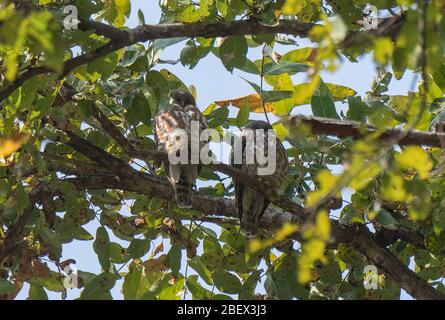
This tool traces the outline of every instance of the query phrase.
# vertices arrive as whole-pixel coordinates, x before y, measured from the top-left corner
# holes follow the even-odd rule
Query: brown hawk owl
[[[206,120],[196,106],[195,98],[188,92],[181,90],[174,90],[170,92],[170,103],[160,109],[155,118],[154,125],[154,135],[159,151],[166,152],[169,156],[169,160],[164,161],[163,163],[168,179],[174,190],[175,201],[180,208],[191,208],[191,200],[192,190],[200,171],[199,158],[200,152],[206,143],[200,141],[199,137],[194,135],[192,140],[193,126],[199,128],[199,133],[208,128]],[[175,155],[180,158],[181,153],[186,154],[184,158],[187,161],[176,163],[170,163],[170,156]],[[178,139],[178,132],[183,134],[182,137],[187,139],[187,145],[183,139]],[[196,143],[197,148],[192,149],[192,143]],[[196,161],[191,161],[193,156]]]
[[[268,130],[273,130],[272,126],[266,122],[262,121],[250,121],[241,132],[240,140],[241,148],[232,148],[231,159],[231,164],[251,176],[255,177],[269,188],[279,191],[284,185],[287,178],[288,170],[288,160],[286,151],[280,140],[275,135],[275,139],[271,136],[272,144],[268,139]],[[256,236],[260,220],[270,202],[264,195],[234,179],[235,195],[235,203],[239,213],[240,223],[242,233],[251,238]],[[266,170],[261,173],[259,169],[267,167],[268,164],[273,173]],[[275,159],[275,168],[271,164],[273,160],[267,160],[269,155]],[[236,162],[237,157],[235,152],[241,152]],[[261,155],[264,155],[264,159],[261,159]]]

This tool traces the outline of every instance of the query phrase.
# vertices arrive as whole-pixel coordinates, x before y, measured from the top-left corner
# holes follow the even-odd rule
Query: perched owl
[[[231,164],[251,176],[255,177],[269,188],[271,188],[279,192],[282,188],[287,178],[288,170],[288,160],[286,152],[281,142],[278,138],[271,136],[271,142],[268,138],[268,130],[273,130],[271,125],[263,121],[250,121],[241,132],[240,141],[240,147],[233,146],[231,156]],[[238,181],[234,180],[235,194],[235,203],[238,209],[240,221],[241,231],[249,238],[255,237],[257,233],[259,222],[266,209],[269,204],[269,200],[262,194]],[[270,169],[261,171],[261,169],[265,169],[270,164]],[[236,152],[241,153],[237,157]],[[275,166],[271,165],[274,160]]]
[[[163,163],[168,179],[173,187],[175,199],[179,208],[191,208],[191,200],[192,190],[199,173],[201,166],[195,159],[199,159],[199,153],[206,143],[200,141],[199,137],[194,136],[192,141],[192,132],[197,132],[191,129],[199,127],[199,133],[208,128],[206,120],[196,106],[195,98],[188,92],[181,90],[174,90],[170,92],[170,103],[164,107],[161,107],[155,118],[154,125],[154,133],[158,148],[158,150],[163,151],[170,155],[181,156],[181,152],[187,153],[187,162],[175,163],[170,163],[169,159]],[[178,139],[177,132],[183,132],[188,140]],[[192,148],[192,143],[197,143],[195,149]],[[193,156],[196,161],[191,161]]]

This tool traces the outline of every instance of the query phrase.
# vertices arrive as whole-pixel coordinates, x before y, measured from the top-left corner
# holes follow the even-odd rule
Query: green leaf
[[[314,116],[329,118],[339,119],[339,117],[336,111],[335,107],[334,102],[330,96],[326,95],[315,95],[315,93],[312,97],[311,102],[311,108]]]
[[[113,274],[108,272],[104,272],[93,279],[87,284],[81,294],[81,299],[86,300],[109,300],[112,298],[109,292],[114,286],[116,281],[116,276]]]
[[[89,100],[82,100],[77,103],[78,108],[82,111],[82,112],[86,118],[90,118],[92,115],[93,106],[93,102]]]
[[[60,277],[58,273],[52,272],[51,272],[50,276],[46,278],[38,277],[34,277],[28,282],[32,285],[43,287],[50,291],[57,292],[63,292],[65,289],[59,278]]]
[[[206,56],[213,48],[214,40],[208,41],[199,41],[198,45],[193,41],[189,40],[187,44],[182,50],[180,56],[181,63],[185,66],[189,66],[190,69],[193,69],[197,65],[200,60]]]
[[[212,170],[208,168],[204,167],[200,170],[199,176],[201,179],[206,181],[211,180],[220,180],[220,179],[219,175]]]
[[[264,287],[268,296],[273,297],[278,297],[278,289],[276,284],[274,280],[272,275],[268,274],[264,283]]]
[[[148,251],[150,247],[150,240],[142,239],[133,239],[130,244],[128,248],[128,252],[131,256],[133,258],[139,258],[145,255]]]
[[[182,252],[180,246],[176,244],[173,244],[168,254],[168,265],[171,269],[174,275],[178,276],[181,263]]]
[[[242,291],[240,294],[239,299],[251,299],[253,296],[255,292],[255,287],[256,289],[259,280],[263,271],[261,268],[260,270],[256,270],[252,273],[250,274],[248,278],[244,281]]]
[[[35,99],[38,90],[40,85],[41,85],[41,81],[39,77],[33,77],[25,82],[20,88],[14,91],[11,97],[18,110],[24,110],[27,108],[32,108],[31,104],[32,104]]]
[[[17,204],[17,210],[20,214],[24,212],[25,208],[29,205],[29,201],[28,194],[25,190],[22,184],[23,183],[18,183],[16,188]]]
[[[192,275],[188,277],[186,284],[188,289],[192,295],[193,299],[201,299],[199,300],[206,299],[210,299],[212,296],[212,292],[204,288],[199,284],[198,280],[198,276],[194,275]]]
[[[96,238],[93,245],[93,248],[97,255],[101,266],[104,271],[108,271],[110,268],[111,262],[111,258],[110,242],[107,230],[103,227],[99,227],[96,232]]]
[[[130,272],[126,274],[123,285],[122,289],[125,300],[134,300],[138,298],[138,292],[140,288],[143,277],[145,276],[143,271],[138,267],[134,266],[130,268]]]
[[[432,213],[432,217],[433,227],[434,233],[438,236],[442,233],[445,228],[445,211],[440,208],[436,208]]]
[[[398,221],[386,210],[385,209],[381,209],[377,214],[377,215],[375,218],[375,222],[389,229],[394,228],[398,225]]]
[[[264,74],[267,75],[279,75],[284,73],[288,73],[289,75],[293,75],[300,72],[304,72],[308,70],[309,66],[305,64],[298,63],[285,61],[281,61],[278,65],[273,62],[266,63],[264,66]]]
[[[251,85],[254,90],[259,94],[261,91],[261,87],[255,83],[246,79],[242,77],[241,78],[245,81],[250,85]]]
[[[211,10],[211,6],[214,2],[214,0],[202,0],[198,2],[199,6],[196,10],[194,4],[190,5],[178,15],[176,15],[175,20],[179,22],[184,22],[188,23],[197,22],[210,15],[211,13],[210,8]]]
[[[125,116],[126,120],[131,124],[136,125],[140,123],[140,122],[145,123],[150,123],[151,119],[151,114],[150,105],[142,92],[138,92],[135,96],[131,95],[128,100],[126,98],[124,101],[129,103],[128,107],[126,111]]]
[[[228,272],[227,272],[220,268],[219,268],[213,273],[212,277],[214,281],[215,286],[222,292],[232,294],[236,294],[241,292],[242,290],[242,286],[239,279],[234,275]]]
[[[159,103],[160,100],[161,102],[161,98],[165,98],[166,100],[169,90],[169,84],[167,80],[162,73],[156,70],[152,70],[147,73],[146,78],[146,82],[150,89],[154,94]]]
[[[31,284],[29,290],[28,296],[28,300],[48,300],[48,297],[46,292],[44,288],[40,286],[34,285]]]
[[[11,293],[15,290],[14,284],[4,279],[0,278],[0,295]]]
[[[196,256],[188,261],[189,265],[192,269],[196,271],[203,281],[204,280],[207,284],[207,285],[211,285],[213,284],[212,279],[212,275],[211,271],[207,269],[205,265],[203,263],[200,256]]]
[[[184,278],[175,281],[175,283],[162,289],[158,296],[160,300],[179,300],[183,297],[180,294],[184,288]]]
[[[244,66],[237,68],[247,73],[256,74],[256,75],[260,75],[260,71],[257,65],[250,60],[246,58],[246,61]]]
[[[363,122],[365,118],[365,112],[366,104],[362,101],[360,97],[355,97],[350,96],[348,99],[349,108],[348,113],[348,117],[350,120]]]
[[[119,244],[114,242],[110,242],[110,255],[111,261],[115,263],[122,264],[128,262],[131,258],[127,251]]]
[[[242,68],[246,63],[246,56],[248,47],[245,37],[239,36],[233,36],[225,39],[219,49],[219,54],[220,58],[227,70],[232,72],[234,68]]]
[[[188,38],[182,37],[175,37],[177,38],[158,39],[153,42],[154,48],[159,51],[161,51],[165,49],[170,46],[177,44],[187,39]]]
[[[145,18],[143,13],[140,8],[139,10],[138,8],[138,22],[140,26],[146,25],[145,24]]]
[[[104,80],[108,79],[111,75],[117,66],[119,61],[119,54],[117,50],[103,57],[93,61],[88,64],[87,71],[92,77],[92,81],[96,81],[100,78]]]
[[[248,122],[250,113],[250,108],[248,104],[243,105],[238,112],[236,119],[236,123],[239,128],[242,128]]]
[[[265,102],[274,102],[278,101],[292,97],[293,93],[293,91],[263,91],[262,94],[264,101]]]
[[[334,101],[332,96],[328,88],[324,82],[321,80],[311,99],[311,108],[314,116],[317,116],[327,118],[331,118],[340,119],[336,111]]]
[[[49,247],[53,255],[58,256],[60,257],[62,251],[61,242],[58,235],[51,229],[47,227],[41,227],[39,231],[39,235],[42,239]]]

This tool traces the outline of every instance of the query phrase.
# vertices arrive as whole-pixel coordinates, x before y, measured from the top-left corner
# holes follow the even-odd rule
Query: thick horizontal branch
[[[152,40],[185,37],[204,37],[208,38],[279,33],[303,37],[306,37],[309,31],[314,25],[310,23],[304,23],[292,20],[281,20],[275,25],[271,26],[262,24],[254,20],[239,20],[241,21],[201,23],[184,23],[149,25],[140,26],[130,30],[114,28],[112,26],[92,21],[82,21],[78,26],[83,30],[93,30],[98,34],[107,37],[112,40],[93,51],[80,55],[65,62],[63,71],[59,77],[64,77],[75,68],[100,58],[114,51],[136,43]],[[379,29],[370,31],[354,32],[349,32],[345,39],[340,45],[341,48],[347,48],[364,41],[370,36],[374,37],[387,35],[389,28],[386,24],[393,26],[401,24],[403,20],[403,16],[397,20],[391,18],[387,19],[385,24]],[[27,80],[36,75],[53,72],[49,67],[38,67],[29,69],[18,76],[16,80],[0,91],[0,111],[2,108],[1,104],[4,100],[17,89]]]
[[[365,42],[369,39],[385,36],[391,37],[394,41],[396,37],[404,22],[406,17],[404,13],[399,14],[388,18],[380,19],[378,27],[375,29],[370,29],[362,31],[349,32],[342,42],[340,46],[343,48],[348,48],[361,43]]]
[[[386,247],[391,244],[396,242],[397,240],[401,240],[411,244],[418,248],[426,249],[425,242],[425,237],[419,232],[414,231],[406,229],[401,227],[394,229],[386,229],[384,228],[376,232],[375,237],[376,241],[382,246]]]
[[[287,123],[292,126],[297,126],[300,124],[305,124],[310,126],[312,133],[317,134],[331,135],[339,137],[350,137],[358,139],[370,134],[376,133],[378,131],[374,127],[357,122],[324,118],[308,116],[297,115],[290,117],[287,121]],[[394,128],[390,128],[385,130],[379,135],[378,139],[382,141],[397,141],[398,144],[403,145],[421,145],[437,147],[445,147],[445,133],[426,132],[415,130],[410,130],[408,131]]]

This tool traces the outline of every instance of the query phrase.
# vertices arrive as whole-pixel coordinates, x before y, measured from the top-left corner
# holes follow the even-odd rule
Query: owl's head
[[[192,105],[196,106],[196,102],[194,97],[193,96],[193,95],[188,92],[183,90],[178,89],[176,90],[172,90],[170,93],[171,103],[173,103],[181,106],[184,107],[188,105]]]
[[[271,125],[267,122],[260,120],[251,120],[245,127],[245,129],[249,129],[253,130],[260,129],[266,130],[273,129]]]

